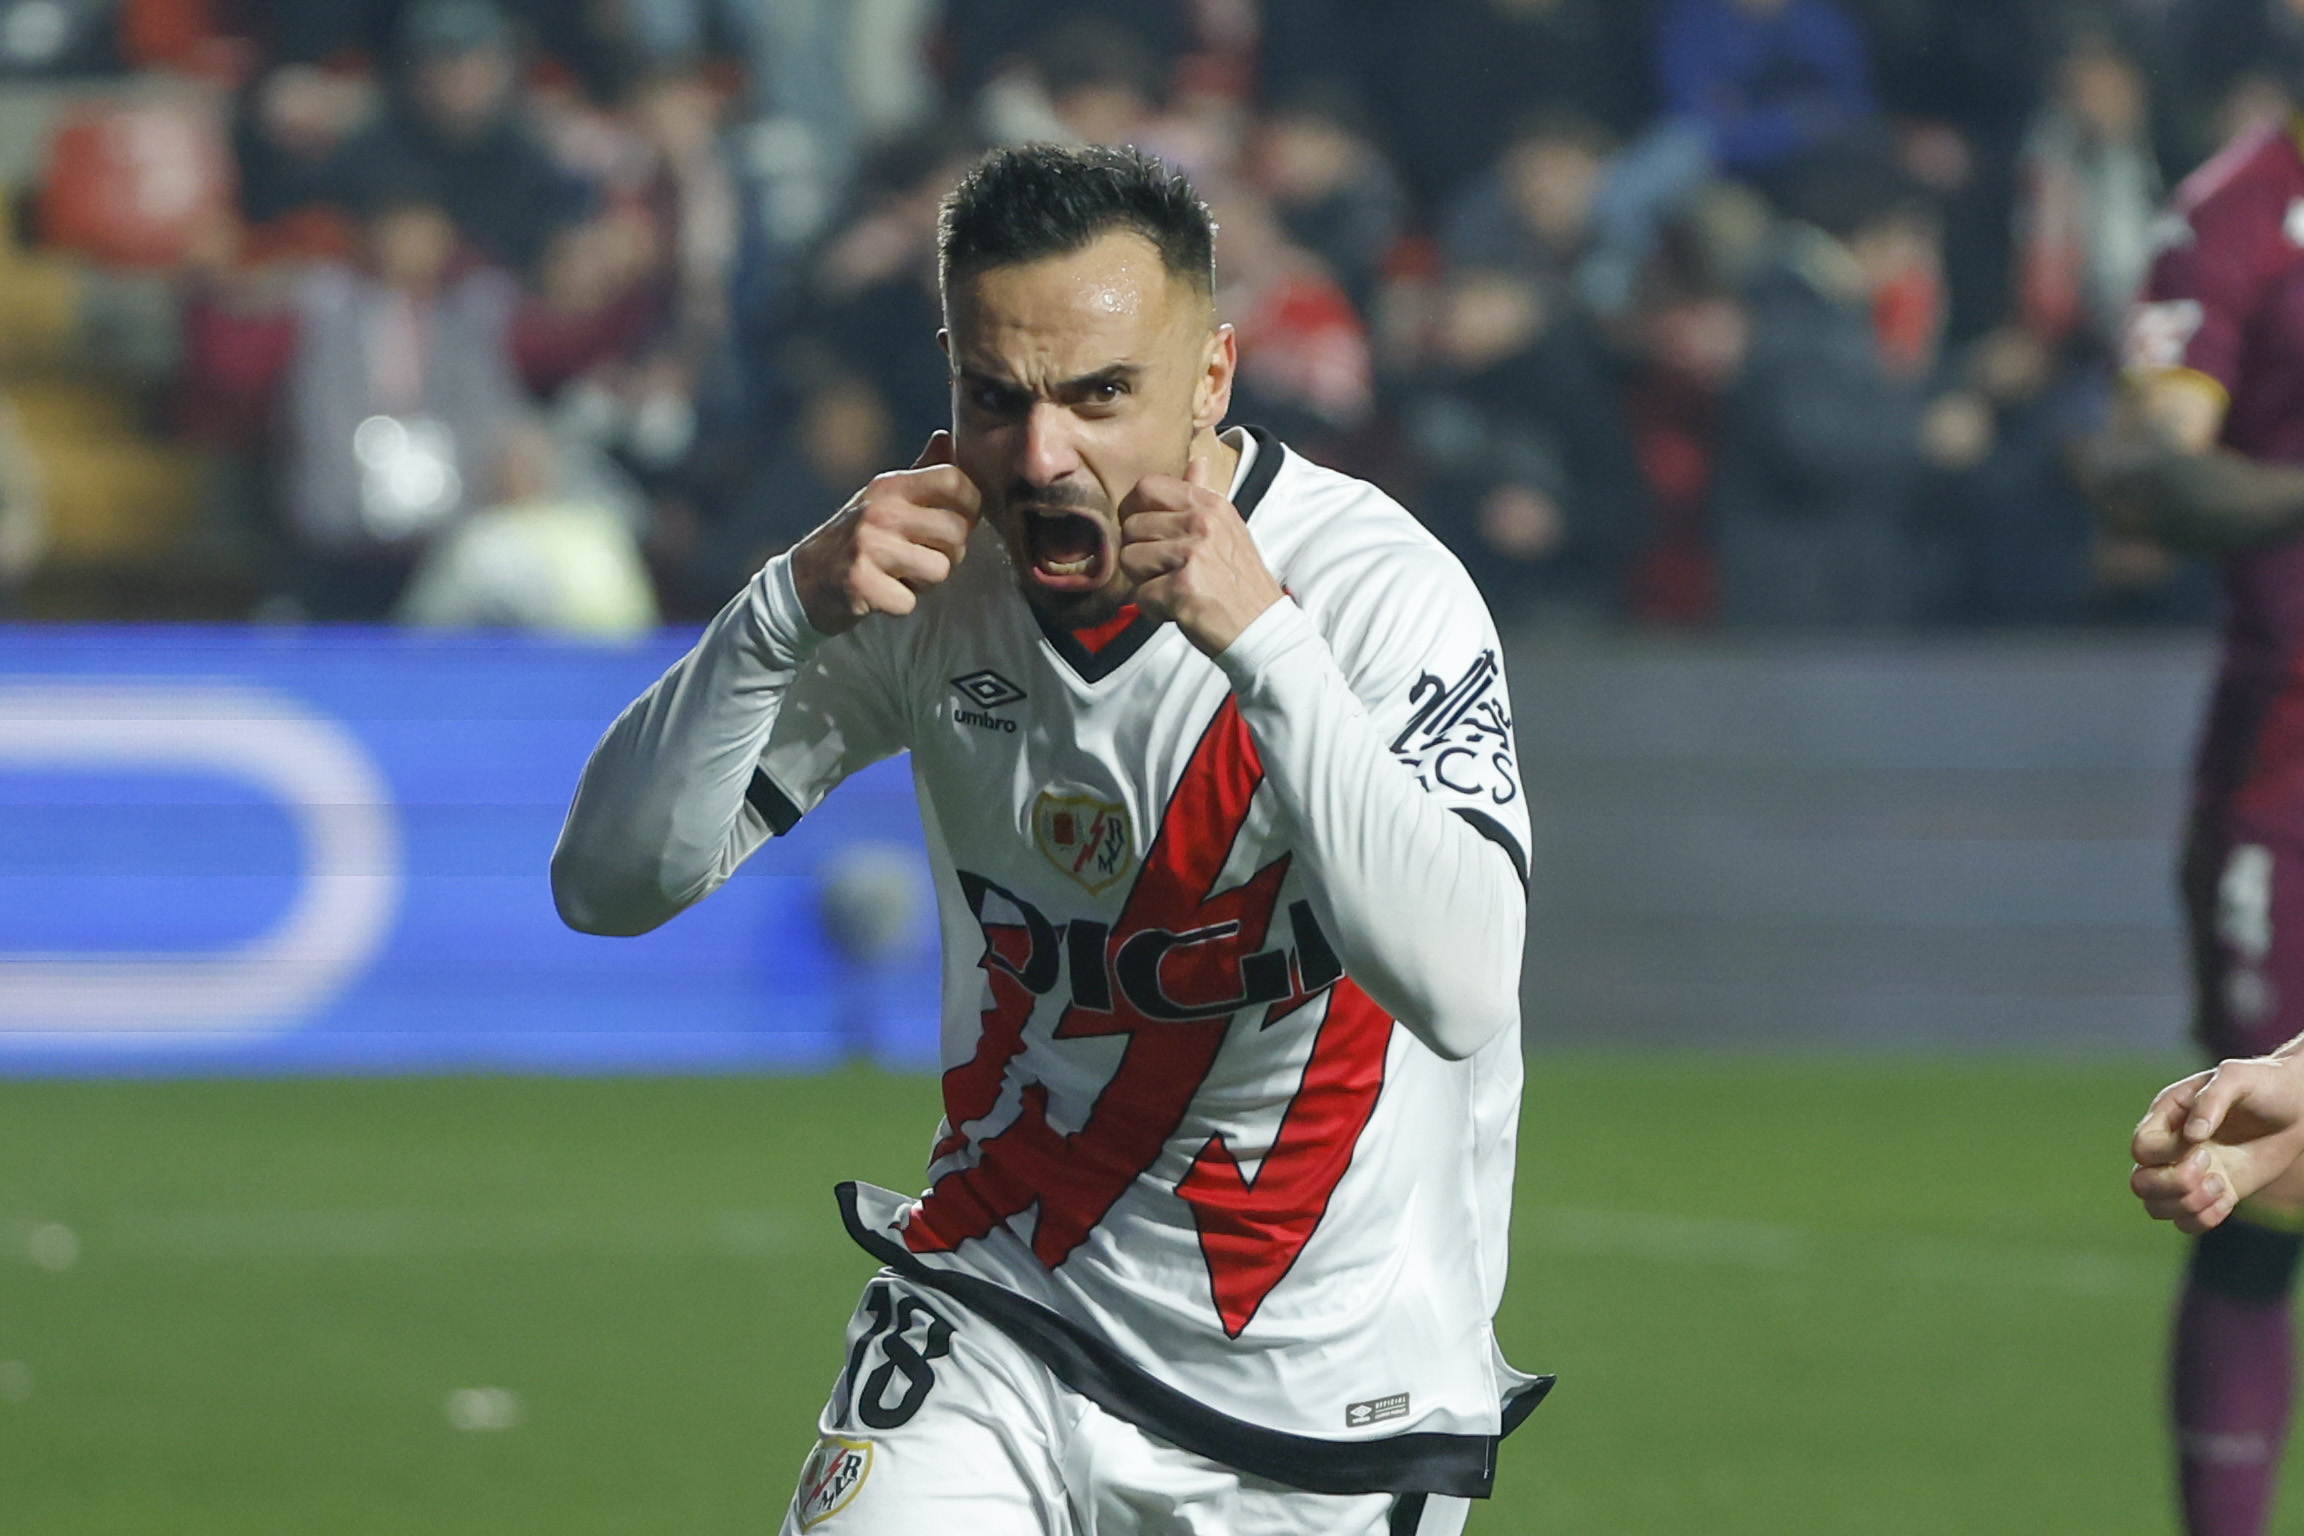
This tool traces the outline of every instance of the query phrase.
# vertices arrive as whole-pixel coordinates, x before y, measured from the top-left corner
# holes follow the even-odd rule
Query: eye
[[[1010,415],[1017,411],[1020,394],[1013,390],[993,383],[985,382],[972,385],[968,392],[969,403],[977,409],[991,415]]]

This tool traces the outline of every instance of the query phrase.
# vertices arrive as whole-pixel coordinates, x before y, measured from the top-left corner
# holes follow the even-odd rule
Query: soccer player
[[[2255,1056],[2304,1031],[2304,538],[2304,258],[2304,119],[2270,126],[2237,142],[2178,189],[2127,344],[2125,388],[2111,442],[2084,469],[2113,531],[2224,557],[2227,597],[2221,672],[2198,754],[2182,880],[2194,961],[2197,1034],[2216,1056]],[[2184,1513],[2193,1536],[2253,1536],[2263,1528],[2293,1398],[2291,1299],[2304,1240],[2304,1193],[2275,1185],[2199,1236],[2175,1324],[2173,1391]]]
[[[1250,427],[1221,430],[1235,376],[1234,333],[1214,315],[1211,218],[1183,178],[1132,152],[1035,146],[988,155],[946,200],[938,238],[954,416],[910,469],[881,475],[730,603],[695,648],[614,723],[587,766],[552,866],[562,915],[586,932],[641,933],[700,900],[861,766],[909,749],[936,879],[945,953],[943,1114],[919,1198],[849,1183],[836,1193],[850,1235],[885,1266],[867,1286],[784,1529],[842,1536],[1178,1533],[1452,1533],[1491,1486],[1497,1444],[1549,1385],[1509,1368],[1495,1346],[1521,1077],[1516,1011],[1529,832],[1495,630],[1464,570],[1398,504]]]

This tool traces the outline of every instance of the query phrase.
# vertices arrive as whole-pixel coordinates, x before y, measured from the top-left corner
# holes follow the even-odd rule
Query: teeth
[[[1044,560],[1040,563],[1043,570],[1051,574],[1063,575],[1086,574],[1093,562],[1093,557],[1072,561],[1061,561]]]

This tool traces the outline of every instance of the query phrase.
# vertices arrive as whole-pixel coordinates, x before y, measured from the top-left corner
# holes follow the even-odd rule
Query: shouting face
[[[953,371],[955,460],[982,492],[984,516],[1001,537],[1027,601],[1054,622],[1073,627],[1102,623],[1130,599],[1131,585],[1118,563],[1121,503],[1145,475],[1184,475],[1196,436],[1220,423],[1229,405],[1236,355],[1231,327],[1216,325],[1210,296],[1166,269],[1154,244],[1134,232],[1115,229],[1071,253],[954,276],[947,298],[947,329],[942,338]]]

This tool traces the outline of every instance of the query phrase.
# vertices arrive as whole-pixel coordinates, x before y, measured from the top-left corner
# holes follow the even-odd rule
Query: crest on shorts
[[[1093,894],[1101,892],[1132,871],[1134,857],[1126,810],[1121,804],[1101,801],[1089,796],[1043,791],[1034,805],[1032,821],[1035,843],[1050,862]]]
[[[828,1435],[821,1437],[803,1465],[796,1502],[796,1517],[799,1528],[804,1532],[823,1522],[851,1502],[868,1477],[872,1465],[874,1448],[872,1443]]]

